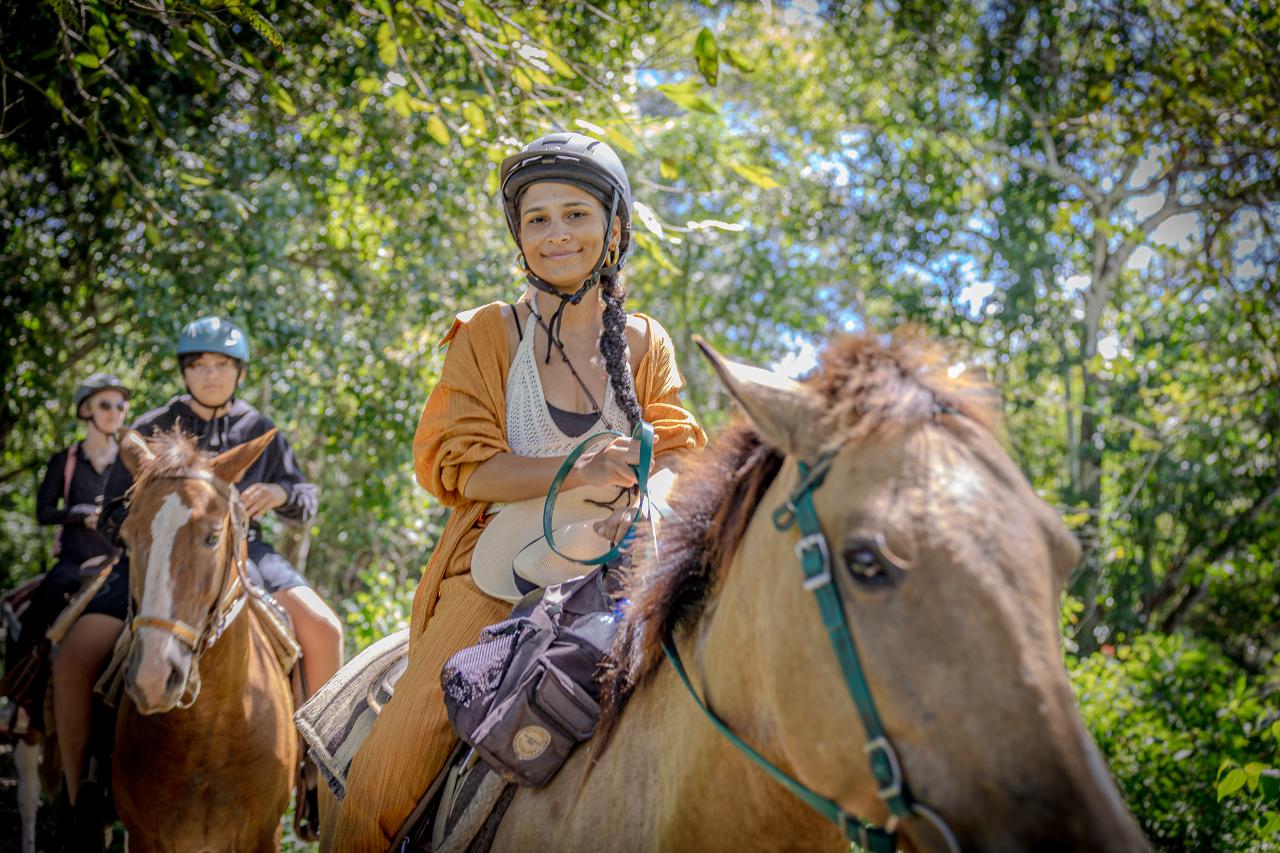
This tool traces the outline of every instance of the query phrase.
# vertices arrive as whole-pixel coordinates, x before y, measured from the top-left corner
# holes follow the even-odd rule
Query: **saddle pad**
[[[516,785],[507,782],[482,761],[469,770],[460,785],[449,810],[442,841],[433,853],[486,853],[491,847],[493,838],[516,790]]]
[[[321,773],[337,798],[343,799],[349,770],[353,757],[371,730],[382,705],[390,698],[395,684],[407,664],[409,633],[407,628],[381,639],[362,651],[329,680],[299,709],[294,718],[298,729],[306,741]]]

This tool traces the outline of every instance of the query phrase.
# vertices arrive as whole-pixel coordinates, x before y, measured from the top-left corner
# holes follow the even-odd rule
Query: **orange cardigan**
[[[501,301],[459,315],[441,345],[449,345],[440,379],[429,396],[412,443],[417,480],[452,511],[425,570],[414,599],[410,640],[420,635],[435,609],[442,580],[470,571],[471,554],[482,528],[481,521],[490,504],[468,500],[463,493],[466,482],[479,465],[501,452],[510,452],[505,429],[506,404],[505,387],[511,357]],[[642,314],[634,314],[646,322],[649,345],[636,371],[635,386],[644,419],[655,426],[655,455],[675,450],[701,448],[707,437],[692,415],[680,405],[679,392],[684,384],[678,370],[673,342],[658,322]]]

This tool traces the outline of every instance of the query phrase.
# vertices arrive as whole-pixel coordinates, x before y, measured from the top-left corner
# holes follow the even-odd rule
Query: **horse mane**
[[[662,641],[679,627],[699,617],[728,568],[760,501],[783,465],[785,454],[768,444],[749,420],[740,417],[682,472],[670,503],[677,516],[663,525],[661,559],[633,566],[626,577],[623,594],[631,603],[605,663],[596,754],[602,753],[630,695],[657,669],[663,658]],[[999,396],[978,372],[964,369],[949,350],[912,328],[885,339],[869,335],[843,335],[833,340],[821,354],[816,372],[803,383],[826,404],[833,442],[862,441],[874,434],[903,433],[947,415],[964,415],[1001,440],[1003,433]]]
[[[210,472],[209,456],[198,449],[194,436],[183,432],[177,424],[171,430],[158,433],[146,439],[147,444],[154,457],[143,464],[136,474],[126,496],[131,500],[152,481],[163,478]]]

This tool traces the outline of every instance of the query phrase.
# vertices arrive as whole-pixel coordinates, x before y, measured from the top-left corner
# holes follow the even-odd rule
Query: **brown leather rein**
[[[188,708],[195,702],[200,690],[199,662],[204,652],[211,648],[239,615],[250,593],[245,564],[247,559],[243,545],[247,531],[247,517],[237,488],[208,472],[195,472],[190,474],[158,476],[154,480],[199,480],[208,484],[229,503],[227,515],[230,534],[230,567],[223,569],[220,590],[199,630],[183,621],[174,619],[168,614],[139,614],[128,621],[131,629],[130,648],[136,641],[139,629],[160,630],[175,637],[192,651],[192,659],[179,708]]]

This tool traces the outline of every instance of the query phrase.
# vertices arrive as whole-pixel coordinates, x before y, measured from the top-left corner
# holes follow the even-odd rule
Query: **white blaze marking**
[[[192,511],[176,493],[170,493],[153,519],[151,527],[152,540],[146,572],[141,614],[147,616],[170,617],[172,612],[173,594],[170,562],[176,534],[191,517]]]

